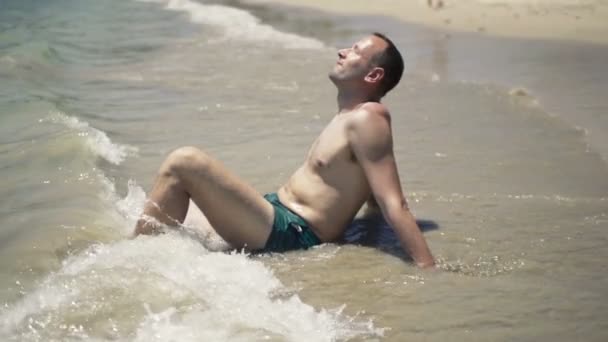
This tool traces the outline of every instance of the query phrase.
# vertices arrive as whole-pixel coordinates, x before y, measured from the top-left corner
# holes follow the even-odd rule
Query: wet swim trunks
[[[267,201],[273,205],[275,214],[272,231],[264,248],[256,252],[281,252],[300,249],[307,249],[311,247],[322,243],[320,240],[309,227],[308,223],[298,215],[289,209],[280,202],[276,193],[272,193],[264,196]]]

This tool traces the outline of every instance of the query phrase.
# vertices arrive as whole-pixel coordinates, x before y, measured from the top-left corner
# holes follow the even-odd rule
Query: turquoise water
[[[378,18],[352,18],[280,8],[246,6],[234,1],[211,4],[182,1],[4,1],[0,3],[0,209],[0,339],[11,341],[91,340],[150,341],[251,340],[304,341],[362,340],[574,340],[603,341],[607,335],[606,273],[608,208],[608,168],[604,159],[605,101],[602,96],[605,48],[587,45],[487,39],[476,36],[443,34]],[[204,147],[262,192],[276,190],[301,162],[310,143],[334,113],[334,91],[325,76],[335,59],[335,48],[375,28],[389,32],[408,57],[408,75],[387,102],[394,115],[395,148],[404,187],[417,216],[435,221],[440,229],[425,233],[443,271],[423,273],[394,255],[362,246],[329,244],[307,252],[251,258],[241,254],[213,252],[226,244],[205,232],[128,239],[159,164],[169,151],[184,144]]]
[[[121,196],[115,186],[126,188],[133,171],[123,165],[128,158],[138,163],[139,146],[147,144],[151,138],[143,133],[155,130],[145,127],[150,120],[173,121],[167,114],[188,99],[187,91],[165,84],[157,79],[146,80],[128,73],[185,39],[221,39],[221,27],[193,25],[183,13],[163,10],[159,5],[128,1],[84,1],[16,2],[0,4],[1,37],[0,68],[3,82],[0,86],[2,191],[0,230],[2,241],[2,301],[7,304],[2,311],[2,340],[43,340],[88,339],[165,340],[181,330],[179,340],[257,339],[264,336],[317,335],[322,339],[374,333],[363,325],[357,331],[344,315],[311,308],[292,295],[283,303],[270,301],[269,293],[282,286],[273,274],[259,262],[239,256],[209,254],[201,245],[179,237],[138,242],[122,241],[130,231],[133,221],[129,220],[143,201],[141,189],[133,184]],[[162,265],[167,258],[154,253],[159,247],[145,247],[146,243],[160,244],[165,248],[173,244],[183,255],[168,258],[173,264]],[[245,299],[240,292],[247,292],[253,307],[248,311],[243,303],[236,314],[225,308]],[[200,257],[201,269],[190,268],[185,279],[178,268],[192,262]],[[278,316],[302,316],[304,323],[293,325]],[[222,284],[223,292],[209,291],[211,284]],[[265,307],[269,316],[254,316],[257,309]],[[139,259],[146,259],[147,266],[136,265]],[[176,132],[165,132],[165,138],[175,136]],[[143,147],[141,153],[157,153]],[[213,277],[210,284],[200,277]],[[172,322],[178,315],[183,323]],[[166,142],[161,134],[153,137]],[[149,275],[140,278],[139,271]]]

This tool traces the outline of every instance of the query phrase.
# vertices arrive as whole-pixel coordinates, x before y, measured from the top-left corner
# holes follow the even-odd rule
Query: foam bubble
[[[493,277],[510,273],[525,266],[524,260],[517,258],[507,260],[503,260],[498,256],[483,256],[471,263],[460,260],[448,261],[440,257],[437,259],[438,267],[446,271],[457,273],[469,276],[484,277]],[[467,243],[471,243],[472,241],[468,239]]]
[[[69,128],[78,132],[78,135],[86,138],[86,144],[92,152],[113,164],[118,165],[123,162],[127,155],[132,154],[137,152],[137,148],[132,146],[113,143],[107,135],[102,131],[92,127],[86,122],[82,122],[78,118],[66,115],[59,112],[52,112],[46,119],[42,119],[41,122],[51,121],[50,122],[62,124]]]
[[[271,41],[280,43],[287,48],[300,49],[323,49],[325,46],[321,41],[311,38],[289,33],[279,31],[269,25],[261,23],[260,19],[245,10],[227,6],[212,4],[204,4],[189,0],[138,0],[145,2],[151,2],[164,4],[168,10],[180,11],[188,13],[192,22],[202,24],[223,28],[226,38],[250,41]]]
[[[531,95],[527,88],[521,87],[514,87],[509,90],[509,95],[513,96],[526,97],[530,97]]]

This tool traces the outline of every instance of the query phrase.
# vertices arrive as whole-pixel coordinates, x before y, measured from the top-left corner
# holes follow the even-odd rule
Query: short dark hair
[[[383,51],[375,55],[372,59],[372,63],[376,66],[384,69],[384,76],[380,85],[380,89],[383,96],[396,86],[399,82],[403,73],[404,67],[404,62],[402,56],[393,42],[383,34],[378,32],[374,32],[373,35],[384,40],[388,45]]]

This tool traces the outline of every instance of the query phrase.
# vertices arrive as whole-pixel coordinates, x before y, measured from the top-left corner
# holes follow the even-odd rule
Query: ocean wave
[[[258,259],[254,259],[243,253],[225,253],[211,252],[200,242],[176,231],[158,236],[143,236],[106,243],[96,243],[76,254],[69,255],[62,263],[60,269],[43,278],[34,289],[22,292],[22,298],[0,309],[0,340],[36,341],[78,339],[102,341],[167,341],[179,336],[179,341],[248,341],[274,339],[292,341],[334,341],[355,338],[378,338],[383,336],[384,329],[376,327],[370,319],[343,314],[344,305],[334,308],[317,309],[301,300],[297,293],[287,290],[271,269]],[[120,225],[132,225],[142,208],[145,197],[144,191],[131,180],[128,185],[128,193],[123,199],[117,193],[113,182],[101,175],[102,182],[105,186],[103,198],[110,208],[108,214]]]
[[[89,149],[98,156],[113,164],[118,165],[122,163],[128,155],[137,153],[138,149],[135,147],[127,145],[116,144],[102,131],[92,127],[86,122],[81,122],[78,118],[66,115],[59,112],[52,112],[47,118],[39,120],[42,122],[50,122],[64,125],[69,128],[78,132],[78,135],[86,139],[86,143]]]
[[[25,68],[29,65],[43,65],[65,63],[66,61],[63,57],[60,52],[51,42],[37,40],[39,41],[30,41],[4,45],[0,50],[0,55],[5,59],[7,58],[12,59],[20,65],[24,65]]]
[[[144,236],[136,239],[94,245],[82,253],[68,258],[59,271],[50,275],[34,290],[15,303],[7,306],[0,312],[0,335],[5,338],[24,340],[44,340],[77,338],[103,340],[165,341],[179,336],[180,341],[221,340],[241,340],[246,341],[279,338],[291,341],[334,341],[360,336],[382,336],[382,329],[375,328],[371,322],[344,315],[341,308],[318,310],[300,300],[297,294],[278,299],[272,294],[284,287],[270,269],[260,261],[241,254],[211,253],[194,240],[174,233],[153,237]]]
[[[138,0],[138,1],[164,4],[168,10],[180,11],[185,12],[190,15],[190,20],[195,23],[208,25],[223,28],[226,38],[260,42],[276,42],[282,44],[284,47],[294,49],[321,49],[326,46],[320,41],[309,37],[304,37],[296,34],[283,32],[277,30],[269,25],[261,23],[261,20],[250,13],[244,10],[222,5],[210,4],[204,4],[190,0]]]
[[[96,243],[74,254],[68,253],[58,270],[50,273],[32,289],[22,289],[20,298],[0,308],[0,340],[38,341],[61,340],[134,341],[167,341],[179,336],[179,341],[250,341],[261,340],[314,341],[333,341],[368,337],[374,339],[384,336],[384,329],[376,327],[370,319],[343,314],[344,305],[333,308],[316,308],[306,303],[293,291],[288,291],[271,269],[259,259],[250,258],[247,254],[212,252],[198,241],[176,230],[157,236],[144,236],[105,243]],[[103,215],[111,220],[115,235],[117,226],[131,227],[141,212],[146,194],[135,182],[129,181],[127,194],[122,198],[116,190],[115,183],[99,173],[102,189],[99,193],[107,209]],[[59,121],[70,119],[64,114]]]

